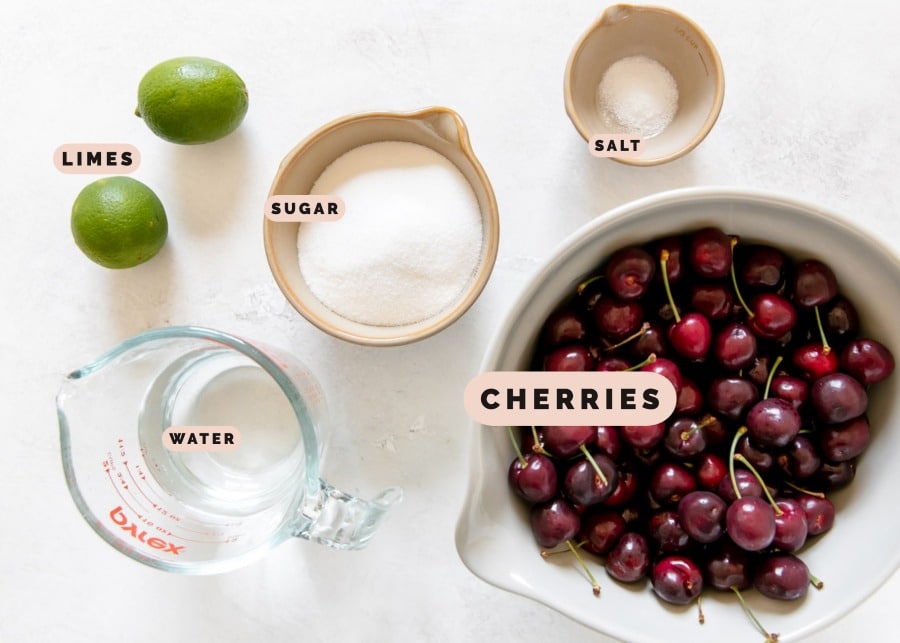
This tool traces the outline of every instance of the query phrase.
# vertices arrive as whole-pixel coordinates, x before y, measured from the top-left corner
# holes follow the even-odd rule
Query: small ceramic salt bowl
[[[472,149],[465,124],[457,113],[444,107],[434,107],[411,113],[376,112],[353,115],[337,119],[321,127],[289,152],[280,165],[268,195],[309,195],[317,180],[331,163],[349,151],[367,144],[392,141],[413,143],[430,148],[451,162],[461,173],[472,188],[481,215],[482,233],[477,265],[455,301],[430,318],[413,323],[389,326],[364,324],[347,318],[331,310],[314,295],[303,276],[298,248],[298,231],[300,225],[332,225],[328,223],[307,223],[276,221],[264,218],[264,242],[268,263],[277,284],[290,304],[306,319],[323,331],[338,338],[363,345],[386,346],[406,344],[426,338],[444,329],[462,316],[477,299],[488,281],[496,259],[499,241],[499,218],[497,205],[490,181]],[[384,307],[396,304],[385,300]]]
[[[698,25],[680,13],[661,7],[619,4],[608,7],[578,41],[569,58],[565,74],[564,93],[566,110],[574,126],[586,141],[592,141],[600,133],[631,134],[624,131],[612,132],[598,99],[598,88],[607,70],[619,60],[634,56],[645,56],[660,63],[674,79],[678,92],[677,107],[672,120],[662,131],[643,140],[639,156],[613,156],[614,160],[636,166],[658,165],[681,157],[696,147],[707,135],[718,118],[724,99],[724,72],[718,52],[711,41]]]

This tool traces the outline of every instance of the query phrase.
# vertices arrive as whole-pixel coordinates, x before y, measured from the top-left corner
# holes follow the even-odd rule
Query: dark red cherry
[[[746,249],[745,256],[737,273],[742,283],[754,289],[776,290],[781,286],[787,262],[785,255],[778,249],[765,245],[755,245]]]
[[[792,363],[811,379],[816,379],[837,371],[838,367],[838,360],[835,351],[826,348],[820,343],[813,342],[804,344],[796,348],[792,354]]]
[[[563,309],[553,313],[544,324],[542,335],[543,343],[549,348],[557,347],[564,344],[573,344],[581,341],[587,333],[583,319],[574,310]]]
[[[606,276],[608,287],[616,296],[625,301],[640,299],[645,293],[655,273],[655,261],[646,251],[638,247],[627,247],[614,252],[607,263]]]
[[[748,324],[759,337],[767,339],[778,339],[790,332],[798,320],[796,311],[789,301],[774,293],[766,293],[754,297],[751,303],[751,309],[753,316],[748,319]]]
[[[709,351],[712,338],[712,332],[708,319],[699,313],[688,313],[669,327],[668,334],[669,343],[677,353],[690,360],[702,359]]]
[[[895,363],[891,352],[883,344],[871,339],[857,339],[848,343],[841,353],[840,358],[841,369],[851,375],[866,386],[879,382],[890,376],[894,369]]]
[[[595,366],[595,360],[589,349],[583,345],[571,345],[555,349],[546,356],[544,360],[544,370],[549,371],[587,371],[594,370]]]
[[[722,320],[727,318],[731,315],[734,303],[731,291],[726,285],[718,283],[696,284],[691,290],[691,308],[697,311],[712,320]]]
[[[519,496],[529,502],[534,503],[544,502],[550,500],[556,495],[558,486],[557,472],[552,460],[543,455],[535,453],[526,453],[524,465],[518,457],[511,463],[508,474],[509,484]]]
[[[717,279],[726,277],[729,273],[732,261],[731,241],[730,237],[717,228],[705,228],[691,235],[689,254],[690,263],[695,273],[701,277],[709,279]]]
[[[807,260],[798,264],[795,268],[792,281],[793,300],[801,307],[808,308],[824,305],[833,299],[837,294],[837,280],[831,268],[819,260]]]
[[[688,604],[699,596],[703,588],[703,578],[699,568],[693,560],[685,556],[673,555],[662,559],[654,565],[651,575],[652,586],[655,593],[662,599],[673,604],[684,605]]]
[[[757,346],[756,338],[746,325],[739,323],[733,323],[724,327],[716,336],[714,344],[713,353],[717,361],[728,370],[738,370],[749,366],[756,356]]]
[[[633,334],[640,328],[644,317],[644,310],[640,303],[633,301],[624,301],[611,297],[604,297],[593,309],[595,325],[601,334],[614,341],[620,341]]]

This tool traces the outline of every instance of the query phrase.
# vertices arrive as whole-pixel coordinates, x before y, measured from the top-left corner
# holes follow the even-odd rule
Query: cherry
[[[715,378],[710,384],[706,394],[707,404],[711,410],[729,420],[736,421],[740,420],[744,414],[759,398],[759,392],[756,386],[746,379],[734,377],[727,378]]]
[[[840,462],[831,462],[823,461],[815,475],[815,479],[823,488],[832,490],[841,488],[849,484],[855,476],[856,470],[856,464],[854,459]]]
[[[643,249],[636,247],[627,247],[614,252],[607,263],[606,276],[609,289],[618,297],[624,301],[639,299],[645,294],[655,272],[655,264],[653,258]]]
[[[752,584],[750,557],[747,552],[738,547],[729,538],[722,538],[716,544],[705,556],[703,568],[705,581],[714,588],[725,591],[730,590],[733,586],[739,590],[748,589]]]
[[[805,596],[810,585],[811,579],[808,568],[802,560],[790,553],[779,554],[767,556],[757,563],[753,581],[754,587],[761,593],[770,598],[785,600],[795,600]]]
[[[663,438],[665,433],[665,423],[660,423],[656,425],[646,426],[624,426],[620,427],[620,436],[624,442],[636,449],[650,449],[660,442]]]
[[[579,452],[582,446],[587,444],[596,438],[596,427],[588,426],[547,426],[542,429],[543,447],[553,455],[564,458],[572,456]]]
[[[863,415],[843,423],[823,427],[819,434],[819,447],[823,457],[833,462],[841,462],[855,458],[865,451],[870,441],[870,427],[867,416]]]
[[[864,388],[858,381],[849,375],[839,372],[824,376],[813,383],[810,392],[810,399],[817,416],[822,421],[826,423],[841,423],[859,416],[865,412],[868,404],[868,398]]]
[[[673,455],[682,459],[687,459],[697,455],[704,451],[707,446],[703,423],[687,417],[678,417],[668,423],[663,441],[664,448]],[[716,420],[710,416],[706,423],[711,423]]]
[[[741,282],[751,288],[776,291],[782,285],[787,261],[785,255],[779,250],[773,247],[765,245],[755,245],[748,248],[740,269],[740,275]]]
[[[589,371],[594,369],[595,365],[595,360],[589,349],[583,345],[571,345],[556,349],[551,352],[545,357],[544,364],[544,370],[549,371]]]
[[[756,356],[757,346],[756,338],[746,325],[739,323],[733,323],[724,327],[716,336],[714,342],[713,354],[718,362],[728,370],[738,370],[749,366]]]
[[[626,525],[625,521],[620,513],[612,510],[600,510],[598,511],[590,511],[582,516],[579,538],[584,542],[583,548],[596,555],[605,555],[610,551],[625,531]]]
[[[630,503],[636,495],[639,488],[639,481],[638,477],[633,471],[627,470],[618,471],[618,482],[616,487],[603,503],[605,506],[616,507]]]
[[[838,359],[836,353],[819,343],[808,343],[797,347],[792,354],[792,362],[794,366],[804,372],[811,379],[817,379],[837,371],[838,367]]]
[[[609,357],[597,361],[595,371],[603,371],[607,372],[614,371],[625,371],[630,368],[630,364],[622,358],[614,357]]]
[[[762,474],[765,474],[772,470],[775,464],[775,457],[773,453],[757,446],[752,440],[749,435],[744,435],[738,441],[736,451],[749,461],[756,470]]]
[[[826,532],[832,528],[835,518],[835,508],[833,504],[827,497],[822,494],[815,495],[803,493],[796,498],[807,517],[808,532],[808,536],[816,536]]]
[[[527,453],[521,459],[517,457],[510,465],[508,476],[509,483],[516,493],[528,502],[535,503],[544,502],[552,499],[557,494],[557,473],[553,462],[545,456],[537,453]]]
[[[686,533],[697,542],[707,544],[717,541],[723,532],[725,515],[727,508],[725,501],[718,495],[709,491],[694,491],[685,495],[678,504],[678,515],[681,525]]]
[[[695,471],[698,484],[701,488],[712,491],[716,489],[720,483],[727,475],[728,471],[727,467],[720,457],[714,454],[708,452],[701,455]]]
[[[682,378],[680,390],[678,393],[675,409],[675,414],[688,415],[694,415],[699,413],[703,407],[703,396],[701,391],[697,384],[691,379]]]
[[[759,551],[766,548],[773,542],[775,534],[775,512],[767,501],[755,496],[747,496],[736,499],[728,508],[726,514],[726,528],[729,535],[736,544],[747,551]]]
[[[695,285],[691,290],[690,300],[692,308],[712,320],[723,320],[731,316],[734,304],[731,292],[725,285],[717,283]]]
[[[667,250],[662,250],[661,255],[661,261],[665,291],[674,315],[675,323],[668,328],[668,339],[673,350],[685,357],[692,360],[702,359],[709,352],[712,336],[712,332],[708,319],[699,313],[689,313],[683,316],[680,315],[674,302],[664,267],[669,257]]]
[[[890,351],[877,341],[870,339],[860,339],[849,342],[845,347],[840,356],[840,368],[866,386],[879,382],[887,378],[893,372],[895,364],[894,359]]]
[[[666,265],[666,275],[669,282],[674,284],[680,281],[687,271],[682,260],[683,243],[681,238],[677,236],[671,236],[659,240],[653,244],[653,256],[659,256],[664,249],[670,255]]]
[[[806,435],[798,435],[789,442],[777,458],[780,469],[788,476],[795,479],[801,479],[808,478],[816,473],[821,466],[821,459],[812,441]]]
[[[544,324],[542,332],[542,338],[545,345],[550,348],[573,343],[580,342],[587,334],[585,325],[581,317],[574,310],[563,309],[553,313]]]
[[[651,539],[662,553],[675,553],[685,551],[690,544],[691,540],[681,523],[677,511],[665,510],[656,513],[651,516],[647,525],[647,532]]]
[[[598,302],[593,310],[595,324],[599,332],[615,342],[635,333],[641,326],[644,316],[644,311],[640,303],[633,301],[622,301],[612,297],[605,297]]]
[[[792,330],[797,320],[797,314],[790,302],[775,293],[766,293],[755,296],[751,303],[750,309],[752,313],[748,320],[748,324],[759,337],[774,340],[782,337]]]
[[[671,463],[663,463],[655,468],[649,479],[649,491],[653,499],[660,505],[675,504],[685,495],[696,489],[696,482],[690,471],[682,465]]]
[[[600,503],[612,494],[617,485],[617,471],[613,462],[606,456],[599,454],[592,454],[592,462],[586,458],[579,459],[567,469],[563,481],[563,494],[576,505],[586,507]],[[602,473],[602,477],[597,472],[596,465]]]
[[[651,581],[654,592],[662,599],[670,603],[682,605],[688,604],[699,596],[703,588],[703,577],[697,565],[688,557],[677,555],[662,558],[654,565],[651,575]]]
[[[827,311],[824,317],[825,323],[825,327],[828,331],[830,336],[839,340],[854,337],[859,330],[859,320],[857,311],[851,302],[845,297],[839,295],[827,306]]]
[[[828,303],[837,295],[837,282],[833,271],[823,262],[816,260],[807,260],[798,264],[795,268],[792,283],[792,288],[794,300],[801,307],[810,308]]]
[[[652,354],[659,356],[665,355],[667,348],[667,344],[665,333],[659,324],[650,322],[652,323],[647,324],[645,330],[634,342],[631,349],[631,354],[639,359],[643,359]]]
[[[594,444],[595,449],[600,453],[608,457],[615,462],[619,460],[622,454],[622,441],[619,433],[616,427],[604,426],[596,426],[596,437]]]
[[[764,493],[762,486],[749,470],[741,469],[737,469],[734,474],[735,482],[733,483],[730,477],[726,474],[720,481],[716,491],[725,501],[731,503],[738,499],[733,486],[736,482],[741,497],[751,496],[758,497],[762,497]]]
[[[801,427],[801,418],[798,412],[790,402],[779,398],[769,398],[758,402],[748,411],[746,423],[750,435],[757,444],[764,447],[783,447],[796,437]]]
[[[791,403],[798,411],[804,406],[809,394],[809,386],[807,382],[801,379],[790,376],[777,376],[772,380],[771,391],[774,395]]]
[[[714,279],[726,277],[729,273],[732,263],[731,239],[727,234],[716,228],[709,227],[696,232],[690,237],[689,258],[690,263],[696,274],[704,278]]]
[[[808,522],[806,513],[798,500],[787,498],[783,498],[775,501],[782,513],[775,516],[776,530],[773,545],[784,552],[794,552],[798,550],[805,544],[808,534]]]
[[[649,549],[645,536],[635,532],[625,532],[607,556],[606,565],[607,573],[616,580],[628,583],[636,582],[645,576],[650,566],[650,558]]]
[[[580,523],[579,516],[571,505],[565,499],[557,498],[551,501],[534,505],[531,512],[530,519],[532,530],[537,543],[542,547],[547,548],[555,547],[561,543],[574,537],[578,531]]]

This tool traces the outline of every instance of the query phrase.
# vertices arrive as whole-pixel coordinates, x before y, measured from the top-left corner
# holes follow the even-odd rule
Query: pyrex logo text
[[[138,525],[135,523],[130,523],[123,511],[121,505],[110,511],[109,515],[112,521],[123,530],[129,533],[131,537],[155,549],[166,550],[162,553],[170,553],[178,556],[184,548],[184,545],[178,546],[156,537],[151,537],[147,538],[147,531],[142,531],[138,532]]]

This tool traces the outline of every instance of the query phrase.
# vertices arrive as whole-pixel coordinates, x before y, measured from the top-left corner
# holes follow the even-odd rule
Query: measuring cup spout
[[[381,521],[390,507],[402,499],[402,491],[395,487],[388,488],[371,500],[363,500],[340,491],[321,480],[319,493],[308,495],[300,508],[293,535],[336,549],[362,549],[368,544]]]

